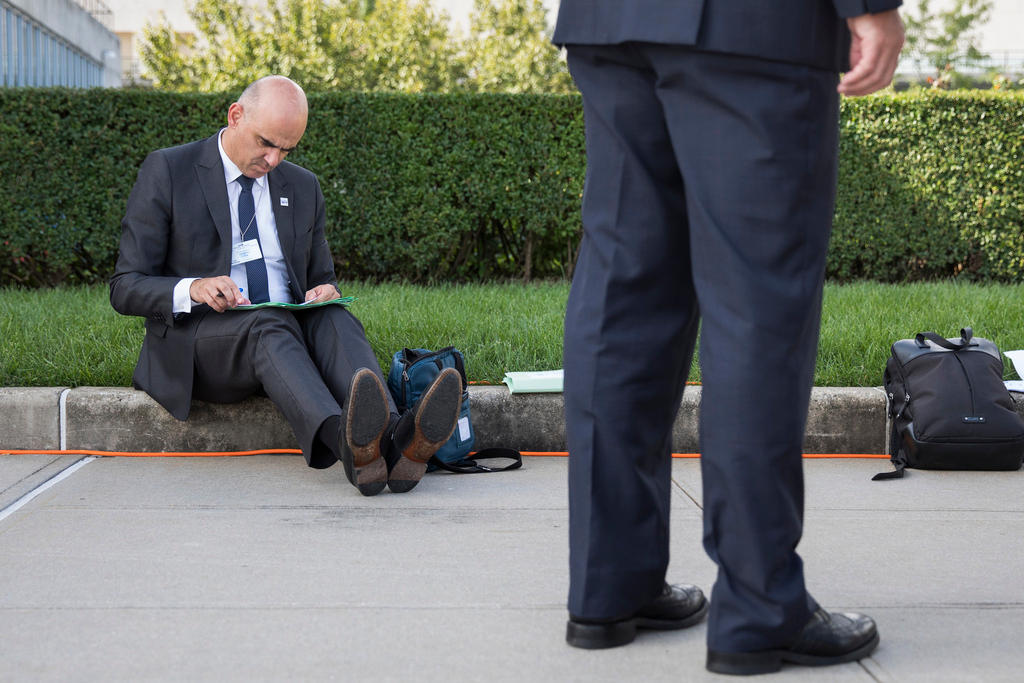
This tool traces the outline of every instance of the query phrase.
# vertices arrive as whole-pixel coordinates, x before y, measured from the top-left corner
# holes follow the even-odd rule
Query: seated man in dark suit
[[[342,305],[329,305],[303,310],[272,308],[236,311],[237,306],[265,302],[328,302],[340,296],[324,230],[325,202],[316,175],[283,159],[297,146],[306,128],[308,109],[303,89],[287,78],[271,75],[250,85],[227,111],[227,126],[210,138],[150,153],[142,164],[123,219],[119,258],[110,285],[111,304],[120,314],[144,316],[146,333],[133,381],[181,421],[188,417],[192,397],[213,402],[234,402],[255,393],[266,393],[290,423],[309,466],[324,469],[340,459],[350,482],[365,495],[375,495],[387,485],[394,492],[407,492],[420,481],[430,457],[454,431],[462,393],[461,376],[452,368],[442,372],[413,409],[401,416],[384,386],[380,369],[360,322]]]

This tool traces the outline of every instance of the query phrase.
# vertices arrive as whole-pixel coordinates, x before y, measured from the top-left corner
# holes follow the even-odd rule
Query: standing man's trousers
[[[669,560],[671,428],[680,403],[699,327],[702,380],[701,433],[705,549],[719,567],[709,613],[708,646],[718,651],[750,651],[781,646],[804,626],[816,605],[805,588],[801,559],[796,552],[803,520],[802,442],[815,360],[825,262],[835,194],[838,104],[837,74],[808,67],[705,52],[676,46],[631,43],[614,46],[568,46],[569,66],[583,95],[588,161],[583,207],[584,238],[567,308],[564,345],[565,397],[570,464],[570,614],[586,619],[628,617],[660,592]]]

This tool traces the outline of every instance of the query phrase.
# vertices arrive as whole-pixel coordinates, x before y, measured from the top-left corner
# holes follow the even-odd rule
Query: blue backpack
[[[452,435],[431,459],[428,470],[442,469],[458,473],[486,472],[516,469],[522,466],[521,456],[516,450],[497,448],[488,449],[470,456],[475,442],[475,437],[470,416],[470,402],[464,356],[455,347],[450,346],[437,351],[405,348],[394,353],[387,380],[388,387],[400,413],[411,409],[444,368],[455,368],[462,378],[463,392],[458,422]],[[481,465],[476,461],[489,458],[509,458],[514,461],[511,465],[499,468],[489,468]]]

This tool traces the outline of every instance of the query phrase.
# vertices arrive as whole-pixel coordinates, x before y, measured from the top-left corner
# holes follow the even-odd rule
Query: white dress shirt
[[[255,179],[252,187],[260,244],[267,270],[270,301],[294,303],[293,298],[288,286],[289,280],[272,209],[268,177],[264,176]],[[230,210],[232,250],[243,241],[238,219],[238,202],[242,187],[237,179],[242,173],[226,154],[221,141],[223,128],[218,136],[218,146],[224,169]],[[173,313],[190,312],[195,302],[189,297],[189,287],[197,278],[184,278],[177,283],[174,290]],[[231,266],[230,277],[242,291],[243,296],[248,297],[248,285],[245,264]],[[253,234],[246,234],[247,239],[253,239]]]

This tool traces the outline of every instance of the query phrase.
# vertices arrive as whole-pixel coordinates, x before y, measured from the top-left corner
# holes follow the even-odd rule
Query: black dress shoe
[[[388,463],[387,485],[395,493],[408,492],[418,484],[426,470],[427,464],[436,451],[448,441],[456,426],[462,401],[463,387],[461,374],[453,368],[444,368],[421,396],[411,411],[402,415],[394,430],[392,455],[393,461]]]
[[[380,442],[390,417],[390,413],[383,384],[377,374],[367,368],[360,368],[352,378],[339,446],[339,450],[347,478],[363,495],[370,496],[382,492],[387,480],[387,467],[381,453]]]
[[[704,595],[698,587],[684,584],[670,585],[666,583],[661,594],[630,617],[612,621],[587,620],[570,616],[567,626],[566,639],[571,646],[586,649],[602,649],[624,645],[634,641],[638,629],[671,630],[686,628],[699,622],[706,614],[708,605]]]
[[[708,651],[706,668],[712,672],[737,675],[750,675],[774,672],[780,670],[784,662],[809,666],[821,666],[855,661],[868,656],[879,644],[879,635],[875,623],[869,616],[853,613],[831,613],[819,608],[788,648],[754,652],[736,653]]]

